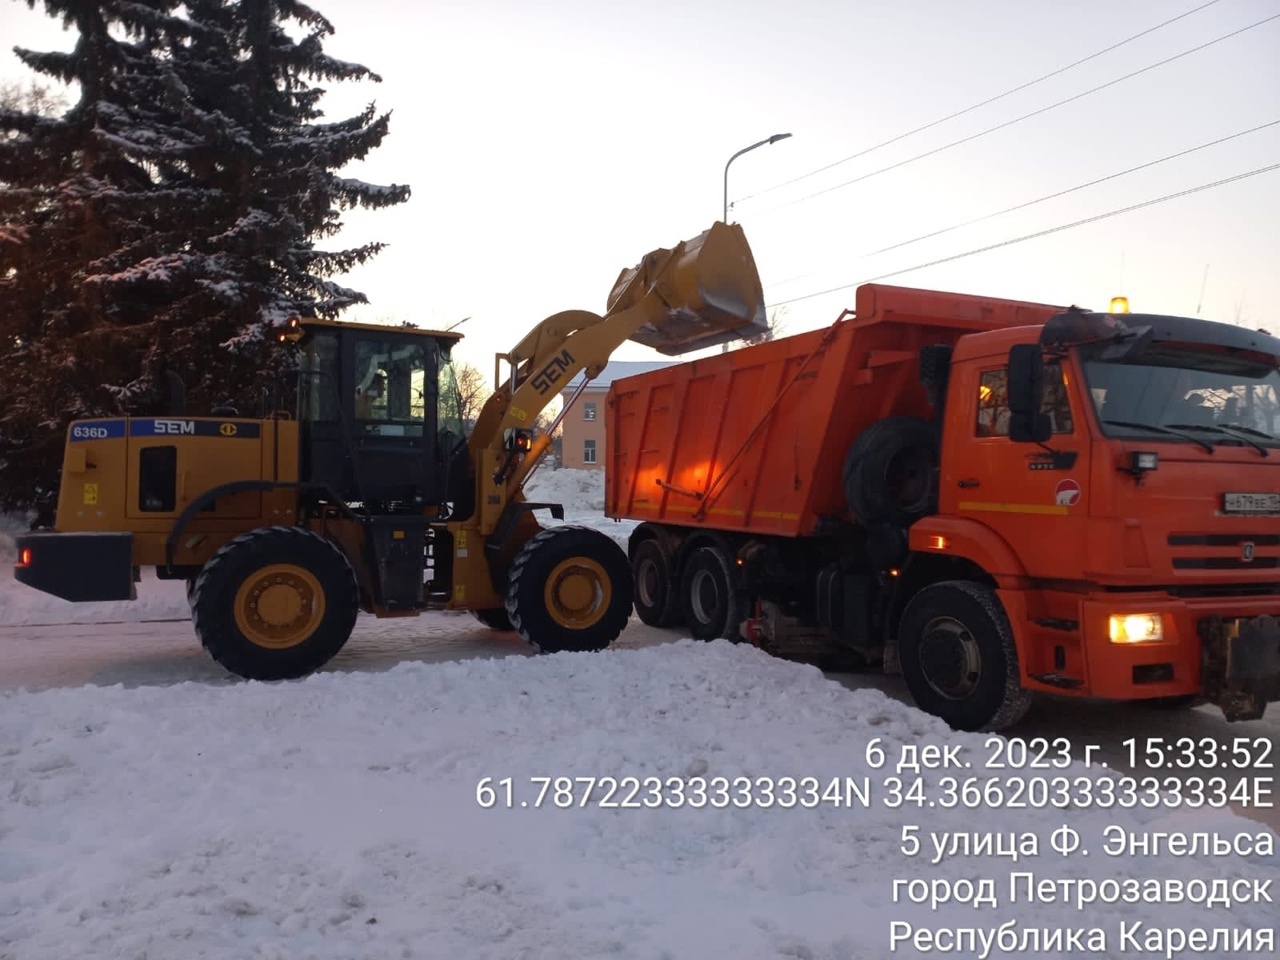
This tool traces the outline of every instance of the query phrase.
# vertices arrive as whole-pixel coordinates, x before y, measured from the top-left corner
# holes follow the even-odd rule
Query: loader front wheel
[[[901,618],[898,636],[898,652],[902,675],[917,706],[962,731],[999,731],[1017,723],[1026,713],[1032,696],[1022,687],[1013,632],[998,597],[988,586],[968,581],[946,581],[925,587],[910,600]]]
[[[511,566],[505,607],[512,626],[526,642],[543,653],[596,651],[607,648],[623,631],[631,614],[633,595],[629,565],[625,554],[613,540],[591,528],[563,525],[540,531],[521,548]]]
[[[297,678],[317,670],[341,650],[352,632],[358,611],[356,577],[344,554],[328,540],[299,528],[275,527],[252,531],[228,542],[213,556],[197,579],[192,593],[193,623],[204,647],[217,662],[242,678],[267,681]]]

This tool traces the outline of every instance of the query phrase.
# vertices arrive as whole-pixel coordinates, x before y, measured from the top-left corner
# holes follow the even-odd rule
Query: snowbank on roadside
[[[1103,830],[1191,829],[1254,834],[1260,827],[1226,814],[1146,811],[944,809],[943,770],[919,776],[933,809],[894,806],[885,781],[903,747],[953,746],[977,767],[989,755],[984,736],[951,733],[942,723],[873,691],[849,691],[809,667],[778,661],[751,647],[683,641],[653,649],[399,666],[386,673],[317,675],[295,683],[86,688],[0,694],[0,823],[6,825],[0,867],[0,956],[55,960],[133,956],[365,958],[635,958],[885,960],[892,921],[927,928],[1103,929],[1108,949],[1090,955],[1120,957],[1119,925],[1138,921],[1165,929],[1274,927],[1273,904],[1245,904],[1228,911],[1178,904],[1010,902],[1010,874],[1033,870],[1038,878],[1280,881],[1280,862],[1237,857],[1105,857]],[[714,778],[869,778],[870,804],[763,807],[764,791],[719,793]],[[931,833],[1034,833],[1041,853],[1019,859],[956,855],[933,864]],[[894,903],[894,879],[933,884],[992,879],[997,905]],[[607,777],[623,782],[609,809],[579,781],[558,795],[530,778]],[[710,785],[706,804],[678,808],[675,786],[634,790],[624,777],[676,777],[696,803],[698,776]],[[1050,835],[1063,825],[1077,831],[1088,857],[1050,852]],[[921,854],[903,854],[903,824],[920,823]],[[866,760],[870,739],[879,737],[890,766],[871,770]],[[497,790],[498,808],[481,808],[483,778]],[[906,940],[893,956],[920,956]],[[1080,766],[1051,773],[1083,776]]]
[[[0,514],[0,625],[77,624],[111,622],[141,622],[190,618],[184,582],[156,580],[152,571],[145,570],[137,587],[138,600],[74,604],[31,589],[13,580],[14,536],[28,529],[30,519]],[[562,503],[565,508],[565,522],[589,526],[602,531],[626,549],[627,538],[636,523],[612,521],[601,514],[603,502],[603,474],[577,470],[552,470],[542,467],[526,489],[526,499]],[[537,516],[544,527],[557,524],[548,511],[539,511]]]

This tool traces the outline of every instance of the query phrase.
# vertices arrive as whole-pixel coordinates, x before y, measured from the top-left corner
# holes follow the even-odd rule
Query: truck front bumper
[[[1220,706],[1228,721],[1261,719],[1268,703],[1280,701],[1280,619],[1265,614],[1251,618],[1225,618],[1212,616],[1201,619],[1196,626],[1202,643],[1202,688],[1207,699]]]
[[[75,533],[54,531],[23,534],[17,538],[18,561],[13,574],[16,581],[69,602],[86,602],[137,599],[132,559],[133,537],[131,533]]]

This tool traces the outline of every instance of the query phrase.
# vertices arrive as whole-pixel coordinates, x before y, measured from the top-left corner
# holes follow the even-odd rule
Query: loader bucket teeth
[[[749,245],[740,226],[717,223],[703,234],[674,248],[651,251],[636,267],[622,271],[608,299],[609,312],[616,313],[633,305],[652,291],[667,307],[663,320],[642,326],[630,339],[670,356],[682,354],[734,340],[757,336],[768,329],[762,286]]]

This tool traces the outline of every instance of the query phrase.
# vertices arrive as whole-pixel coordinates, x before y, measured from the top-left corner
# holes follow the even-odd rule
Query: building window
[[[596,463],[596,441],[593,439],[585,439],[584,444],[583,463],[592,464]]]
[[[597,406],[595,402],[584,402],[584,414],[583,419],[586,421],[595,421],[597,418]]]

